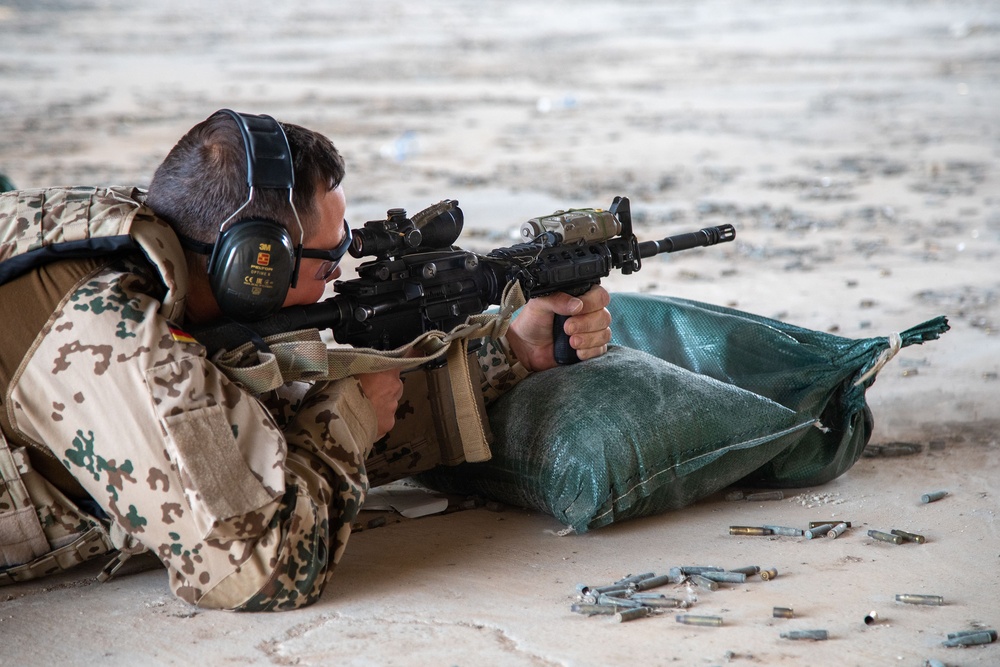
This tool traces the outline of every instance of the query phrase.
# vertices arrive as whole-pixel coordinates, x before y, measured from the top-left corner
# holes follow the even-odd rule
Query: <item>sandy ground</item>
[[[390,524],[354,535],[335,584],[316,606],[297,613],[257,616],[196,611],[173,599],[159,570],[93,584],[93,568],[0,591],[0,665],[96,664],[613,665],[630,663],[700,665],[918,665],[933,657],[954,665],[1000,665],[1000,644],[963,650],[940,648],[945,632],[1000,624],[1000,537],[997,520],[1000,408],[1000,6],[986,1],[570,2],[376,1],[361,3],[170,2],[141,5],[123,0],[0,0],[0,167],[18,186],[144,184],[170,146],[187,128],[221,107],[271,115],[327,132],[348,159],[349,219],[357,225],[399,205],[413,212],[445,197],[460,200],[467,219],[462,244],[477,251],[510,244],[520,221],[561,208],[609,205],[614,195],[628,195],[643,240],[730,221],[738,230],[737,243],[646,262],[638,275],[608,279],[610,289],[669,294],[718,303],[851,337],[883,336],[944,314],[953,327],[942,339],[902,351],[867,395],[877,421],[872,443],[911,442],[922,447],[914,456],[864,458],[841,479],[778,502],[734,503],[713,497],[687,510],[563,538],[554,519],[525,512],[476,510]],[[723,628],[689,627],[667,616],[622,624],[570,614],[576,583],[604,584],[625,574],[691,564],[774,566],[781,576],[710,593],[679,587],[674,594],[699,598],[691,612],[725,616]],[[839,540],[730,537],[729,524],[797,524],[835,516],[855,523]],[[866,538],[868,528],[901,528],[927,534],[927,544],[894,546]],[[802,628],[828,628],[827,642],[790,642],[779,633]],[[898,604],[895,593],[942,594],[941,608]],[[924,506],[919,495],[942,487],[952,495]],[[795,619],[772,619],[772,606],[793,607]],[[874,609],[885,621],[866,626],[862,618]]]

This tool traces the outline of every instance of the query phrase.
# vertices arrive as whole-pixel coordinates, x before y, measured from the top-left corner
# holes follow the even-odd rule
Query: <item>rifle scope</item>
[[[464,216],[456,200],[444,200],[419,212],[410,219],[403,208],[389,209],[385,220],[367,221],[362,229],[352,230],[353,239],[349,252],[355,258],[370,256],[383,259],[431,249],[444,249],[453,245],[461,233],[464,223]]]

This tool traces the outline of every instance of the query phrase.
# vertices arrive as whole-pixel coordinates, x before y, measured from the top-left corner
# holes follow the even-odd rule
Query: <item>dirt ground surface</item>
[[[116,0],[0,0],[0,169],[18,186],[147,184],[157,164],[185,130],[221,107],[271,115],[325,132],[348,159],[348,217],[355,226],[400,205],[412,213],[445,197],[460,200],[467,222],[461,245],[478,251],[511,244],[521,221],[565,207],[606,207],[616,194],[630,197],[640,239],[650,239],[729,221],[737,227],[736,243],[647,261],[637,275],[607,279],[609,290],[670,294],[719,304],[850,337],[885,336],[945,314],[953,327],[941,339],[905,349],[885,367],[867,396],[875,417],[874,445],[904,442],[920,446],[912,456],[865,456],[844,476],[822,487],[798,490],[779,502],[730,502],[715,496],[682,511],[561,537],[561,524],[536,512],[478,509],[400,521],[354,534],[333,584],[311,609],[281,614],[243,615],[196,610],[171,597],[163,571],[151,570],[95,584],[98,563],[55,578],[0,589],[0,665],[848,665],[1000,665],[1000,643],[963,649],[940,646],[948,631],[1000,627],[1000,434],[1000,5],[992,1],[870,0],[684,1],[458,0],[265,3],[258,0],[150,3]],[[665,592],[694,601],[689,613],[723,616],[723,627],[682,626],[670,613],[625,624],[570,613],[578,583],[603,584],[630,573],[688,565],[750,566],[775,567],[780,576],[706,592],[681,584]],[[849,520],[853,528],[837,540],[729,536],[728,525],[793,525],[831,518]],[[927,543],[896,545],[871,540],[868,529],[924,533]],[[789,630],[828,629],[829,641],[794,641],[779,636]],[[899,593],[943,595],[943,606],[900,604]],[[945,500],[923,505],[921,493],[948,489]],[[794,619],[773,618],[775,606],[794,608]]]

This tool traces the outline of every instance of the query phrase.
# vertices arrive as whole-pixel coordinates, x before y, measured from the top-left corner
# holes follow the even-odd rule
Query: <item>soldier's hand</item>
[[[378,424],[376,440],[381,438],[393,428],[395,421],[395,415],[403,390],[403,386],[398,369],[375,373],[363,374],[357,376],[364,394],[372,404],[375,410]]]
[[[561,293],[531,299],[511,325],[507,338],[516,356],[527,369],[533,371],[545,370],[556,366],[553,351],[553,314],[568,315],[564,329],[570,336],[569,342],[581,360],[598,357],[606,352],[611,336],[610,326],[611,317],[606,307],[610,301],[610,294],[602,286],[596,286],[581,297],[574,297]]]

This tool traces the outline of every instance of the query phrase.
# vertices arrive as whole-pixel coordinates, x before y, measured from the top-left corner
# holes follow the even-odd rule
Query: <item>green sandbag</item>
[[[865,391],[875,380],[874,374],[858,382],[892,346],[889,337],[853,339],[807,329],[724,307],[675,298],[621,293],[612,297],[614,343],[643,350],[699,374],[747,389],[805,415],[818,419],[818,428],[805,432],[800,442],[746,476],[742,484],[772,487],[800,487],[822,484],[839,476],[857,461],[872,431],[871,416],[865,402]],[[937,338],[949,329],[946,318],[941,316],[900,333],[899,348]]]
[[[615,294],[611,304],[615,347],[601,358],[532,375],[488,408],[494,440],[490,462],[437,468],[420,476],[423,483],[444,492],[472,494],[549,513],[579,533],[625,519],[681,508],[735,483],[765,487],[805,486],[823,483],[846,471],[860,455],[873,427],[863,397],[882,353],[891,346],[888,338],[854,340],[812,331],[717,306],[664,297]],[[897,342],[902,346],[936,337],[948,327],[942,317],[905,332]]]

